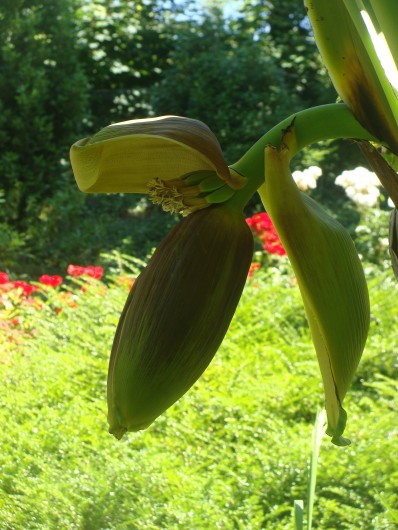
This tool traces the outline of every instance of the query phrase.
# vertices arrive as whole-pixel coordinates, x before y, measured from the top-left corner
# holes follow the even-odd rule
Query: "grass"
[[[146,431],[126,436],[118,442],[106,432],[106,377],[108,358],[117,320],[127,294],[126,288],[116,283],[119,272],[116,266],[105,290],[102,281],[81,292],[78,280],[75,289],[78,307],[66,307],[57,315],[51,295],[41,311],[28,307],[25,317],[30,335],[21,343],[0,344],[0,391],[0,530],[67,529],[95,530],[194,529],[282,530],[294,528],[294,500],[303,499],[306,504],[308,467],[312,449],[312,431],[317,409],[323,404],[322,385],[298,290],[289,273],[272,270],[267,274],[257,273],[247,286],[224,343],[207,371],[193,389]],[[372,303],[371,332],[363,359],[345,404],[348,412],[347,435],[353,444],[346,448],[334,447],[326,436],[320,449],[312,529],[390,530],[398,527],[397,387],[398,357],[396,297],[397,287],[387,272],[369,279]]]

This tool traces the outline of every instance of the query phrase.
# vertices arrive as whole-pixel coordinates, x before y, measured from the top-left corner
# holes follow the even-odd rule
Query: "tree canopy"
[[[54,267],[64,253],[76,252],[82,237],[82,218],[87,219],[103,205],[101,197],[85,198],[76,190],[68,161],[69,146],[75,141],[112,122],[165,114],[184,115],[201,120],[208,124],[220,140],[228,162],[234,162],[269,128],[290,114],[306,107],[333,101],[336,96],[319,58],[303,6],[295,0],[276,2],[261,0],[246,0],[232,16],[226,16],[218,2],[207,2],[201,7],[192,0],[167,1],[151,0],[52,0],[4,0],[0,9],[0,27],[3,37],[0,48],[0,198],[3,202],[0,214],[0,247],[4,267],[13,248],[30,259],[34,255],[46,259],[49,242],[58,240],[61,233],[75,234],[70,241],[63,239],[63,249],[53,253]],[[128,209],[126,198],[113,198],[108,207],[121,215]],[[104,235],[90,232],[90,241],[94,247],[104,240]]]

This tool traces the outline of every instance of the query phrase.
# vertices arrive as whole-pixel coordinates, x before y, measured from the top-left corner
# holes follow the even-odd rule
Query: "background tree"
[[[2,5],[0,19],[3,39],[0,45],[0,141],[2,148],[0,155],[0,200],[4,200],[1,212],[0,255],[3,268],[15,263],[24,268],[30,263],[47,263],[52,266],[63,266],[67,255],[96,255],[103,235],[98,228],[97,205],[79,193],[74,182],[68,159],[69,147],[75,140],[110,122],[135,116],[145,108],[144,93],[161,71],[158,58],[164,53],[164,36],[161,30],[156,2],[123,2],[103,1],[88,3],[84,0],[56,0],[50,3],[39,0],[18,0]],[[110,207],[116,203],[110,200]]]
[[[149,99],[150,88],[160,79],[168,62],[168,56],[174,25],[165,22],[170,19],[170,11],[158,0],[121,0],[117,2],[110,0],[97,0],[93,2],[82,2],[77,14],[79,29],[80,60],[88,78],[91,113],[90,129],[96,130],[112,122],[146,116],[152,111]]]
[[[335,93],[320,61],[303,6],[293,0],[274,1],[247,0],[228,17],[221,2],[200,3],[190,0],[169,1],[153,0],[53,0],[3,0],[0,11],[0,128],[0,270],[9,267],[25,270],[45,266],[55,271],[63,269],[73,255],[76,261],[94,261],[100,252],[116,248],[138,255],[145,254],[174,221],[136,195],[86,196],[77,191],[68,160],[69,147],[73,142],[112,122],[163,114],[187,115],[206,122],[218,136],[228,162],[234,162],[268,129],[290,114],[307,107],[333,101]],[[355,165],[360,156],[345,144],[313,148],[296,161],[299,167],[315,162],[321,164],[326,175],[335,175],[349,156]],[[331,176],[320,180],[318,198],[324,202],[336,200],[336,190]],[[257,208],[255,200],[249,208]]]
[[[51,195],[58,186],[65,185],[63,177],[64,169],[61,158],[68,155],[63,149],[76,138],[76,133],[80,133],[87,106],[86,88],[87,80],[79,63],[76,42],[76,28],[74,20],[74,5],[73,1],[55,0],[49,3],[32,0],[25,0],[8,4],[7,16],[3,18],[2,39],[0,47],[0,141],[2,148],[0,155],[1,186],[8,197],[2,214],[8,220],[12,219],[18,229],[25,229],[27,217],[39,210],[42,199]]]
[[[169,57],[170,66],[152,92],[153,106],[157,114],[176,114],[190,116],[201,120],[208,124],[220,140],[227,158],[231,163],[241,156],[268,128],[296,109],[299,103],[294,93],[289,94],[283,73],[273,52],[273,44],[270,38],[266,38],[261,42],[254,40],[252,31],[244,33],[239,23],[234,20],[225,20],[222,10],[216,7],[212,7],[202,15],[201,20],[187,21],[181,24]]]
[[[272,1],[266,0],[252,0],[244,2],[241,14],[238,21],[241,32],[251,32],[255,40],[260,43],[266,40],[273,42],[273,53],[283,74],[285,84],[288,90],[299,98],[302,108],[329,103],[336,98],[336,93],[327,74],[326,69],[319,55],[303,3],[295,0]]]
[[[87,112],[87,80],[78,60],[78,50],[76,44],[75,1],[54,0],[50,3],[33,0],[20,0],[2,5],[1,19],[2,40],[0,44],[0,158],[0,186],[4,200],[0,215],[1,228],[0,239],[0,250],[6,265],[10,261],[20,261],[23,256],[32,253],[35,246],[36,233],[31,232],[32,224],[43,225],[50,213],[47,202],[59,190],[67,188],[72,183],[67,168],[68,146],[82,131],[81,125]],[[12,258],[14,251],[18,251],[17,257]]]

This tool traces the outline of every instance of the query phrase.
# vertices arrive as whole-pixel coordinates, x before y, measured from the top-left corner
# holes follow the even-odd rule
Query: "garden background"
[[[288,115],[308,107],[335,101],[336,96],[317,52],[303,6],[298,0],[245,0],[231,14],[221,2],[168,1],[2,0],[0,7],[0,375],[0,426],[0,529],[147,529],[168,528],[276,529],[293,528],[293,501],[306,498],[312,426],[323,397],[316,359],[295,280],[286,257],[266,248],[264,236],[257,231],[254,264],[241,302],[223,346],[199,383],[147,431],[116,442],[107,432],[105,403],[107,363],[114,331],[129,288],[156,245],[178,220],[138,195],[83,195],[76,187],[68,159],[70,144],[112,122],[165,114],[184,115],[204,121],[217,135],[229,163],[234,162],[266,131]],[[296,171],[318,165],[323,173],[307,191],[346,226],[357,244],[369,282],[372,306],[371,335],[348,401],[350,448],[336,448],[325,440],[320,452],[313,529],[393,529],[398,527],[397,396],[396,286],[388,261],[388,204],[381,188],[373,205],[359,201],[335,180],[344,170],[366,165],[353,142],[334,141],[312,146],[294,160]],[[251,219],[262,210],[259,202],[253,198],[245,214]]]

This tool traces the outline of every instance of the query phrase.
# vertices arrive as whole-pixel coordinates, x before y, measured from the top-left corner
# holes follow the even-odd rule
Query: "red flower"
[[[77,277],[81,276],[85,274],[95,279],[101,279],[103,275],[103,267],[89,266],[84,267],[70,264],[67,268],[67,273],[72,276]]]
[[[95,279],[101,279],[103,275],[103,268],[101,267],[92,266],[88,266],[86,267],[85,268],[84,273]]]
[[[265,231],[274,231],[275,229],[269,216],[267,213],[263,212],[263,213],[253,215],[251,218],[246,219],[247,224],[251,227],[253,231],[259,234]]]
[[[39,290],[39,287],[28,284],[27,282],[22,280],[23,281],[17,281],[11,282],[14,288],[21,288],[24,296],[29,296],[31,293]]]
[[[286,255],[286,252],[275,230],[269,231],[264,233],[260,238],[263,243],[263,249],[272,254],[282,255],[280,256]]]
[[[74,277],[78,277],[84,274],[85,270],[85,268],[81,266],[69,264],[67,268],[67,273],[72,276]]]
[[[43,275],[39,277],[39,282],[43,284],[48,286],[55,287],[62,284],[63,280],[64,279],[60,276],[56,275],[52,276],[47,275]]]
[[[0,272],[0,284],[4,284],[9,283],[9,279],[8,275],[4,272]]]
[[[271,254],[276,254],[282,256],[286,255],[286,252],[282,244],[274,226],[268,214],[264,212],[253,216],[245,220],[255,234],[261,241],[263,244],[263,249]]]

